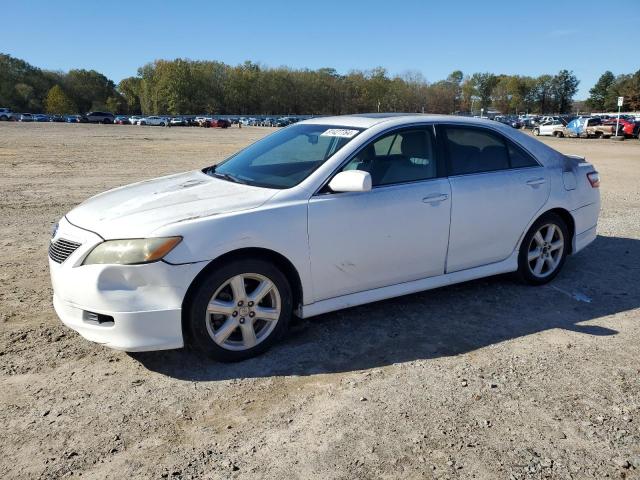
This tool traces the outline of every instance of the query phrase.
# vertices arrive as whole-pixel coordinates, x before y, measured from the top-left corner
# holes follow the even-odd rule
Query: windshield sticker
[[[348,129],[328,129],[319,136],[335,137],[350,138],[354,137],[358,132],[358,130]]]

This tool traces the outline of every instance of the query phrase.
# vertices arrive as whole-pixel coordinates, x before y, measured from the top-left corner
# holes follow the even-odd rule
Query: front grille
[[[61,238],[51,242],[49,248],[49,257],[54,261],[58,263],[62,263],[82,244],[74,242]]]

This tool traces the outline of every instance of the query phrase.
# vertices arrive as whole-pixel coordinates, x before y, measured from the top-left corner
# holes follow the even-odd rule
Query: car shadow
[[[360,370],[415,360],[455,355],[551,329],[562,329],[593,336],[616,335],[618,331],[585,322],[640,307],[640,240],[599,236],[592,245],[567,261],[561,274],[550,284],[538,288],[519,284],[509,275],[497,276],[387,300],[294,322],[286,339],[262,356],[235,364],[224,364],[201,358],[187,350],[136,353],[130,355],[148,369],[175,378],[193,381],[214,381],[227,379],[294,375],[299,376]]]

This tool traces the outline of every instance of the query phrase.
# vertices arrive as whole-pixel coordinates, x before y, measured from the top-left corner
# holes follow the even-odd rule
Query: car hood
[[[194,171],[140,182],[105,192],[89,199],[67,214],[67,219],[77,226],[94,232],[106,239],[153,236],[154,232],[160,228],[177,222],[235,212],[259,207],[276,194],[278,190],[249,186],[211,177],[199,171]]]

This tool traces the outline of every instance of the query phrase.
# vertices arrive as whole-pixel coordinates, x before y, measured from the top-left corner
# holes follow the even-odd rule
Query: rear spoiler
[[[567,154],[563,155],[564,159],[563,171],[572,171],[578,167],[587,166],[592,166],[592,164],[586,160],[585,156],[574,155],[570,155]]]

